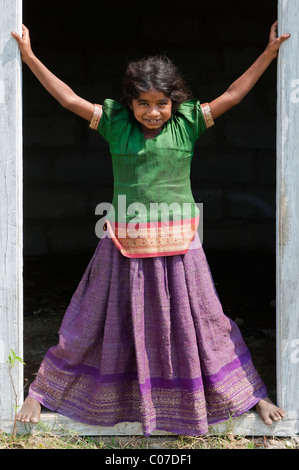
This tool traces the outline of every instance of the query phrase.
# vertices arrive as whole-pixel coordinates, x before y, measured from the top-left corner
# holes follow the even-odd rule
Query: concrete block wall
[[[186,0],[182,6],[164,2],[153,10],[144,11],[136,1],[128,2],[120,7],[116,1],[103,8],[102,3],[89,2],[84,5],[69,2],[28,0],[24,2],[24,22],[30,30],[33,49],[38,57],[56,74],[85,99],[100,103],[107,97],[119,100],[121,96],[121,79],[128,60],[151,54],[165,53],[179,66],[189,82],[195,96],[203,102],[212,100],[225,90],[253,62],[266,46],[271,24],[276,20],[276,2],[271,0],[244,2],[229,0],[223,3]],[[95,225],[100,216],[95,216],[95,207],[101,202],[112,202],[113,178],[108,146],[102,138],[88,128],[87,123],[60,107],[39,84],[24,65],[24,255],[71,254],[93,251],[99,240],[95,234]],[[275,253],[276,89],[276,63],[273,63],[253,90],[239,106],[217,120],[215,127],[204,134],[196,146],[192,169],[192,185],[195,201],[203,203],[203,242],[206,249],[237,250],[262,250]]]

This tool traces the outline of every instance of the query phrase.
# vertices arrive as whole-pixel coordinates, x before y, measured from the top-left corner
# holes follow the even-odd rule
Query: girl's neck
[[[147,128],[142,126],[143,136],[144,134],[145,139],[149,139],[154,138],[162,132],[163,127],[162,127],[158,129],[147,129]]]

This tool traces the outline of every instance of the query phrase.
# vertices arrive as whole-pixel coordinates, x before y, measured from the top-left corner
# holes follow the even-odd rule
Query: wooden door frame
[[[12,2],[8,0],[0,0],[0,144],[0,257],[1,261],[0,276],[0,429],[6,429],[14,414],[14,395],[10,379],[7,361],[11,349],[22,358],[23,352],[23,280],[22,276],[23,264],[23,244],[22,181],[22,67],[17,45],[9,32],[14,31],[21,31],[22,17],[22,0],[16,0]],[[16,362],[12,370],[13,383],[20,400],[22,399],[23,375],[23,368],[20,362]]]
[[[211,433],[224,433],[228,425],[231,432],[241,435],[260,435],[293,436],[299,433],[299,249],[296,232],[299,228],[299,186],[297,181],[299,172],[299,139],[296,131],[299,127],[299,60],[298,56],[299,44],[299,0],[278,0],[279,33],[289,32],[293,35],[291,40],[282,45],[278,58],[277,111],[277,210],[276,243],[277,369],[277,390],[278,404],[287,411],[286,419],[269,427],[263,424],[255,412],[249,412],[229,422],[211,428]],[[2,14],[0,18],[0,91],[0,133],[1,137],[0,154],[0,256],[1,260],[0,283],[0,429],[11,433],[14,417],[14,396],[10,380],[7,360],[11,348],[22,358],[23,352],[23,257],[22,170],[22,67],[17,45],[9,33],[13,30],[21,31],[22,15],[22,0],[0,0],[0,10]],[[41,415],[43,422],[58,430],[61,425],[71,429],[82,435],[121,435],[142,434],[139,423],[123,423],[111,428],[83,425],[58,414],[45,412]],[[18,361],[12,371],[15,389],[20,393],[19,400],[22,401],[23,373],[22,365]],[[27,431],[28,427],[19,426],[19,432]],[[154,435],[169,434],[155,431]]]

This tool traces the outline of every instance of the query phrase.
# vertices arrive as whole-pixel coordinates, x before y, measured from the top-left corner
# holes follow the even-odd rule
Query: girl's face
[[[140,122],[144,131],[152,131],[155,133],[159,133],[163,126],[171,117],[172,105],[172,101],[159,91],[151,89],[150,91],[140,93],[139,97],[133,100],[130,106],[137,121]]]

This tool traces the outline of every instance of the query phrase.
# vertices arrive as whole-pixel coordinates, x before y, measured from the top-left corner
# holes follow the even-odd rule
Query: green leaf
[[[11,368],[13,368],[16,360],[24,364],[25,364],[23,360],[19,357],[15,355],[17,354],[11,349],[10,348],[10,353],[8,357],[8,362]]]

